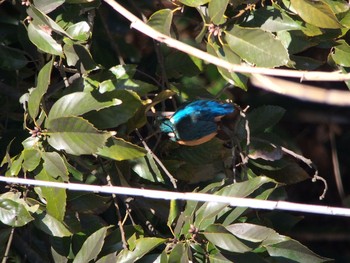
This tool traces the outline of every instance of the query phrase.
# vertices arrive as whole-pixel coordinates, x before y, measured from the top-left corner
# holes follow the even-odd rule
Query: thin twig
[[[326,180],[322,177],[318,175],[318,170],[317,168],[311,160],[288,149],[284,147],[280,147],[270,143],[270,145],[276,148],[279,147],[283,152],[288,154],[293,157],[301,161],[315,171],[311,182],[322,181],[324,185],[324,189],[322,193],[319,197],[320,200],[323,200],[325,197],[326,193],[328,189],[328,185]]]
[[[168,177],[172,184],[175,189],[177,189],[176,179],[174,178],[164,165],[159,159],[153,152],[149,147],[138,130],[139,129],[136,129],[136,133],[140,139],[144,147],[147,151],[153,158],[158,164],[162,169]]]
[[[4,182],[28,185],[43,186],[67,189],[72,190],[104,193],[134,196],[140,196],[153,199],[176,200],[187,200],[205,202],[212,202],[228,204],[231,206],[252,208],[255,209],[278,210],[293,211],[298,212],[320,214],[350,217],[350,209],[348,208],[326,206],[305,204],[291,202],[266,200],[247,198],[242,198],[227,196],[223,196],[212,194],[208,194],[192,192],[177,192],[156,190],[113,186],[88,185],[84,184],[70,183],[52,182],[46,181],[13,177],[0,176],[0,181]]]
[[[9,256],[9,254],[13,238],[15,228],[13,227],[12,226],[11,230],[8,240],[5,251],[2,261],[2,263],[6,263]]]
[[[123,246],[124,249],[128,249],[128,244],[126,238],[124,229],[122,221],[122,217],[120,211],[116,194],[112,193],[112,197],[114,205],[116,209],[116,212],[118,220],[118,224],[121,235]],[[109,186],[113,186],[110,176],[105,169],[102,161],[101,158],[98,158],[98,160],[100,164],[102,169],[106,176],[107,185]]]
[[[338,157],[337,150],[334,133],[334,126],[331,124],[329,128],[329,135],[331,148],[332,160],[334,175],[337,188],[339,195],[342,201],[344,200],[345,196],[345,194],[341,176]]]
[[[123,221],[120,211],[116,194],[112,194],[113,202],[116,209],[116,212],[118,220],[118,224],[120,231],[122,241],[124,250],[125,249],[128,249],[128,242],[127,242],[125,233],[123,223],[124,219]],[[111,179],[109,175],[108,174],[106,178],[109,186],[113,186]]]
[[[121,65],[125,65],[125,62],[121,54],[122,54],[120,50],[119,46],[113,37],[108,27],[105,16],[102,14],[100,10],[98,10],[98,13],[102,23],[102,25],[106,33],[106,35],[112,48],[113,48],[118,58],[120,66]]]
[[[220,67],[224,68],[232,72],[236,72],[258,74],[287,77],[298,78],[301,80],[338,81],[350,80],[350,73],[345,74],[338,71],[333,72],[309,71],[302,71],[282,69],[275,69],[233,64],[186,44],[182,42],[162,34],[146,24],[118,3],[112,0],[103,0],[108,4],[116,11],[131,22],[131,27],[162,43],[164,43],[171,47],[196,57]]]

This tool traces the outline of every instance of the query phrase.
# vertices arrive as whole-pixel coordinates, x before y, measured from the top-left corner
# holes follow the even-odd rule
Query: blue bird
[[[218,129],[218,123],[223,116],[234,112],[234,106],[231,104],[218,102],[211,100],[197,100],[181,107],[170,117],[161,120],[160,128],[162,132],[167,133],[171,140],[175,141],[182,145],[195,146],[207,142],[216,136]]]

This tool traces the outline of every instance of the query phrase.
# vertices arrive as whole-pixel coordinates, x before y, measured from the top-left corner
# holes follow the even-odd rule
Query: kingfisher
[[[192,146],[198,145],[206,142],[214,138],[218,131],[218,123],[221,119],[223,117],[234,112],[234,108],[233,104],[227,103],[223,103],[213,100],[197,100],[185,105],[181,106],[172,116],[162,119],[160,125],[161,132],[167,133],[171,140],[183,145]]]

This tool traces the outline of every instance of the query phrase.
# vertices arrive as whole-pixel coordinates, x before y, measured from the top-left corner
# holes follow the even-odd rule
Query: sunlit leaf
[[[187,252],[187,246],[186,244],[182,242],[178,242],[172,249],[168,257],[168,261],[166,262],[186,262],[190,262],[190,259]]]
[[[65,1],[63,0],[34,0],[33,2],[36,8],[42,12],[46,14],[49,13],[57,8],[62,5]]]
[[[116,98],[105,96],[100,96],[99,94],[93,95],[89,92],[76,92],[64,96],[59,99],[52,107],[49,113],[48,118],[49,122],[54,119],[62,117],[74,116],[78,116],[93,110],[97,110],[98,111],[105,108],[121,104],[123,102]]]
[[[104,240],[106,236],[107,232],[107,230],[111,227],[103,227],[95,232],[87,238],[82,247],[77,254],[73,261],[74,263],[87,262],[91,261],[92,260],[96,260],[97,257],[101,250],[104,243]]]
[[[93,59],[89,51],[86,47],[80,44],[66,44],[63,46],[63,50],[67,60],[67,64],[70,66],[74,66],[78,68],[83,73],[91,71],[99,68],[95,61]]]
[[[24,226],[25,225],[34,219],[30,214],[27,209],[24,205],[14,200],[10,199],[7,198],[2,195],[1,197],[0,195],[0,221],[4,224],[16,227]]]
[[[148,154],[143,157],[135,159],[134,159],[130,161],[131,167],[136,174],[145,179],[154,182],[164,182],[164,179],[161,174],[153,158],[150,154]]]
[[[94,126],[100,129],[114,128],[121,124],[127,122],[131,118],[132,118],[137,111],[142,105],[140,98],[135,92],[128,90],[115,90],[115,91],[107,93],[111,97],[122,101],[121,104],[96,111],[92,111],[85,114],[84,117],[94,124]]]
[[[63,221],[66,209],[66,201],[67,197],[66,193],[66,189],[60,188],[50,187],[42,186],[44,187],[40,187],[36,188],[37,193],[43,198],[46,200],[46,209],[47,213],[55,218],[59,221]],[[43,169],[35,176],[36,179],[51,182],[62,182],[62,180],[56,180],[51,176],[47,173],[50,172]]]
[[[147,23],[150,26],[161,33],[166,35],[170,36],[170,32],[173,16],[173,11],[169,9],[161,9],[152,14]]]
[[[269,183],[274,182],[273,180],[267,177],[263,176],[259,176],[246,181],[237,183],[230,185],[224,187],[215,193],[217,195],[224,196],[245,197],[252,193],[263,185]],[[214,222],[215,218],[224,208],[228,206],[228,204],[211,202],[207,202],[200,207],[196,212],[196,219],[195,221],[196,225],[203,227],[207,226],[209,224]]]
[[[323,1],[303,0],[290,0],[293,7],[297,12],[300,17],[305,21],[309,23],[318,27],[325,28],[341,28],[341,25],[338,20],[331,8]]]
[[[263,226],[246,223],[237,223],[232,225],[226,226],[226,229],[237,237],[241,239],[246,240],[252,242],[262,243],[263,246],[274,244],[288,240],[289,240],[289,238],[285,236],[279,234],[274,230],[270,228]]]
[[[289,56],[286,49],[282,44],[280,40],[276,39],[271,33],[255,28],[244,28],[236,26],[229,31],[225,31],[225,38],[230,48],[244,60],[257,66],[264,67],[274,67],[281,66],[287,64],[289,60]]]
[[[58,237],[62,237],[71,236],[72,234],[63,223],[63,222],[58,220],[54,217],[44,212],[41,212],[41,213],[35,216],[35,220],[34,223],[36,227],[48,234],[52,236]]]
[[[253,249],[249,247],[239,240],[224,227],[222,225],[216,224],[215,225],[211,225],[206,228],[203,232],[204,236],[211,242],[216,246],[231,252],[242,253],[247,252],[252,250]]]
[[[126,262],[124,263],[130,262],[134,262],[139,259],[141,258],[147,253],[166,241],[165,239],[161,238],[150,237],[146,237],[144,238],[140,238],[136,240],[134,244],[135,248],[135,249],[131,251],[127,249],[122,250],[117,256],[116,261],[117,262]]]
[[[319,256],[297,241],[293,240],[289,240],[287,241],[282,242],[269,246],[267,246],[267,250],[270,255],[274,257],[277,257],[289,259],[295,261],[300,261],[301,258],[304,263],[310,263],[325,262],[331,260],[326,258]]]
[[[223,24],[226,20],[224,17],[224,16],[229,0],[225,0],[223,1],[210,1],[208,5],[208,12],[211,22],[217,25]]]
[[[350,67],[350,45],[344,40],[339,40],[337,44],[333,49],[333,51],[331,54],[332,59],[339,65],[342,66],[346,67]]]
[[[120,138],[113,138],[107,145],[102,148],[98,150],[97,154],[104,157],[120,161],[123,160],[128,160],[138,158],[143,156],[148,152],[143,148],[138,146],[124,140]]]
[[[92,124],[82,118],[78,117],[59,117],[61,118],[51,119],[48,125],[48,131],[47,133],[48,137],[48,141],[51,146],[58,150],[63,150],[70,154],[77,155],[88,154],[92,154],[97,152],[99,148],[103,148],[108,138],[112,136],[112,134],[107,132],[102,132],[94,128]]]
[[[59,178],[63,180],[64,181],[68,181],[68,170],[62,157],[56,152],[43,152],[42,155],[42,159],[44,160],[43,167],[50,176],[56,179]]]
[[[30,93],[28,101],[28,109],[30,116],[34,119],[36,118],[39,111],[40,107],[41,100],[48,88],[51,79],[51,75],[53,64],[53,59],[52,59],[41,69],[38,75],[37,85],[35,89]]]
[[[240,57],[236,54],[226,45],[224,45],[221,47],[215,43],[211,43],[209,40],[207,44],[207,52],[229,62],[233,64],[241,64],[242,61]],[[230,72],[229,70],[222,68],[218,67],[218,70],[223,77],[230,83],[233,85],[238,87],[244,90],[248,90],[247,89],[248,76],[240,73]]]
[[[265,6],[267,7],[260,8],[251,13],[251,15],[247,19],[242,25],[248,27],[259,27],[264,30],[272,32],[282,31],[299,30],[303,28],[300,22],[292,18],[285,12],[282,9],[271,6]]]
[[[52,54],[53,55],[57,55],[63,57],[63,53],[61,45],[55,40],[52,37],[49,33],[33,23],[28,24],[28,36],[30,40],[33,44],[37,46],[37,48],[46,53]]]
[[[197,7],[201,5],[203,5],[209,2],[211,0],[179,0],[179,2],[183,3],[185,5],[193,7]]]
[[[53,20],[48,16],[45,14],[40,10],[33,5],[30,5],[28,9],[27,10],[28,15],[32,18],[36,26],[43,26],[44,28],[51,29],[58,33],[63,35],[69,37],[69,34]]]
[[[39,164],[41,160],[41,153],[39,150],[35,149],[24,149],[23,152],[23,158],[24,158],[22,166],[23,166],[23,169],[30,172],[34,170]]]
[[[88,23],[84,21],[82,21],[68,27],[66,31],[73,39],[82,41],[86,41],[90,36],[90,27]]]

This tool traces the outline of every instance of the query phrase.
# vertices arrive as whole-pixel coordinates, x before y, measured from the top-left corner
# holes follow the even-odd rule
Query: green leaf
[[[167,222],[168,227],[172,228],[172,225],[174,221],[180,214],[180,205],[178,201],[179,200],[170,200],[170,206],[169,213],[168,217]]]
[[[11,164],[9,168],[9,175],[13,176],[17,176],[19,172],[21,169],[24,158],[23,151],[22,153],[14,158],[11,159]],[[8,175],[7,172],[6,175]]]
[[[153,91],[158,89],[157,87],[151,84],[139,80],[129,79],[119,79],[115,80],[109,79],[108,80],[101,82],[99,92],[103,93],[116,90],[128,90],[136,92],[138,95],[143,96],[147,95],[150,91]]]
[[[116,79],[129,79],[133,78],[135,73],[136,73],[137,69],[136,65],[132,64],[125,64],[123,65],[117,65],[110,68],[109,71],[114,75]]]
[[[36,8],[42,12],[46,14],[49,13],[54,10],[58,7],[62,5],[65,1],[66,0],[34,0],[33,2]]]
[[[43,167],[47,173],[49,175],[53,178],[55,179],[59,178],[64,181],[68,181],[68,170],[64,161],[62,157],[56,152],[43,152],[42,155],[42,159],[44,160]]]
[[[126,141],[120,138],[112,138],[108,143],[107,145],[102,148],[98,150],[97,154],[101,156],[119,161],[125,160],[129,160],[141,157],[146,155],[147,151],[143,148]]]
[[[41,212],[41,213],[35,216],[35,220],[34,222],[35,226],[44,232],[50,235],[57,237],[62,237],[71,236],[72,234],[61,221],[58,220],[54,217],[50,215],[45,212]]]
[[[182,242],[178,242],[172,249],[168,257],[167,263],[184,263],[191,262],[190,257],[189,259],[187,244]]]
[[[102,96],[99,94],[93,95],[89,92],[75,92],[70,94],[69,94],[62,97],[53,105],[49,113],[48,118],[48,122],[54,119],[61,118],[59,117],[77,116],[94,110],[98,111],[104,108],[107,108],[113,106],[119,105],[123,102],[116,98],[111,97],[107,96]]]
[[[162,176],[152,156],[148,153],[143,157],[134,159],[130,161],[130,164],[133,171],[138,175],[143,178],[152,182],[164,182],[164,178]]]
[[[173,16],[173,11],[169,9],[161,9],[152,14],[147,23],[151,27],[159,32],[168,36],[171,36],[170,32]]]
[[[250,131],[252,135],[261,133],[272,127],[278,123],[284,115],[285,111],[284,109],[278,106],[275,106],[270,105],[266,106],[263,106],[255,109],[248,113],[247,118],[248,118]]]
[[[35,219],[30,215],[30,214],[27,209],[26,206],[21,203],[11,199],[6,198],[6,195],[1,195],[0,198],[0,221],[4,224],[14,227],[18,227],[26,225],[26,224]]]
[[[226,226],[231,224],[241,216],[248,208],[244,207],[236,207],[227,214],[226,214],[222,216],[224,219],[222,223],[226,228]],[[264,191],[260,194],[255,197],[255,199],[267,200],[271,194],[275,189],[276,188],[270,188]],[[220,219],[221,221],[221,218]]]
[[[210,1],[208,5],[208,13],[212,23],[216,25],[218,25],[222,24],[226,22],[226,20],[224,17],[224,16],[229,0],[223,0],[221,1]]]
[[[285,65],[289,62],[289,56],[285,48],[279,39],[276,39],[274,35],[268,32],[264,31],[260,29],[244,28],[236,26],[229,31],[225,31],[225,38],[230,48],[244,60],[257,66],[264,67],[275,67]]]
[[[77,254],[73,261],[73,263],[89,262],[92,260],[96,260],[96,259],[102,248],[107,232],[107,230],[111,227],[109,226],[100,229],[95,232],[87,238],[82,247]]]
[[[321,0],[329,6],[336,15],[349,11],[349,7],[350,8],[347,2],[345,1],[340,0],[336,1],[330,0]]]
[[[95,214],[100,214],[104,212],[110,207],[111,201],[111,196],[102,196],[97,194],[91,193],[84,193],[76,192],[70,194],[68,204],[70,210],[78,213]]]
[[[23,153],[23,158],[24,158],[22,166],[24,170],[24,171],[28,171],[30,172],[34,170],[39,164],[41,160],[41,153],[39,150],[35,149],[24,149],[22,153]]]
[[[247,27],[259,27],[263,30],[273,32],[284,31],[297,30],[301,30],[303,27],[300,22],[292,18],[282,9],[278,8],[278,9],[272,6],[268,6],[257,9],[253,12],[251,14],[244,23],[240,25]]]
[[[63,57],[63,53],[61,45],[55,40],[52,37],[47,31],[43,30],[43,26],[38,26],[31,22],[28,26],[28,36],[30,40],[37,48],[46,53]]]
[[[334,13],[330,7],[326,3],[322,1],[304,0],[291,0],[292,7],[293,7],[301,18],[308,23],[321,28],[329,28],[336,29],[342,27]]]
[[[22,68],[28,63],[28,59],[25,56],[24,52],[18,49],[11,47],[12,48],[3,45],[2,43],[0,46],[0,68],[3,69],[12,71],[14,70],[18,70]]]
[[[88,72],[99,68],[95,61],[93,59],[88,49],[84,46],[80,44],[66,44],[63,46],[63,50],[67,60],[67,64],[70,66],[74,66],[78,68],[82,73]]]
[[[37,117],[39,110],[40,105],[42,98],[45,94],[46,93],[51,79],[51,75],[53,64],[54,59],[51,59],[40,71],[38,75],[37,85],[35,89],[30,93],[28,101],[28,109],[30,116],[34,119]]]
[[[51,254],[54,262],[57,263],[66,263],[68,262],[68,258],[67,257],[60,254],[52,247],[51,248]]]
[[[48,123],[48,131],[47,133],[48,137],[48,141],[51,146],[58,150],[63,150],[70,154],[76,155],[89,154],[93,154],[97,152],[99,148],[103,148],[108,138],[112,136],[112,134],[107,132],[102,132],[94,128],[93,125],[84,119],[79,117],[59,117],[61,118],[51,119]]]
[[[179,0],[179,2],[183,3],[185,5],[192,7],[197,7],[201,5],[203,5],[209,2],[211,0]]]
[[[82,21],[68,27],[66,31],[73,39],[81,41],[87,41],[90,36],[90,27],[88,23],[84,21]]]
[[[214,139],[202,144],[194,146],[188,147],[180,147],[173,150],[172,151],[169,157],[176,159],[185,161],[192,164],[197,165],[210,164],[217,160],[222,160],[224,155],[232,151],[228,151],[222,148],[222,142],[218,139],[214,138]]]
[[[276,161],[269,164],[272,166],[273,170],[265,169],[267,168],[262,167],[262,172],[267,176],[271,178],[272,178],[278,182],[285,184],[294,184],[305,180],[310,179],[310,175],[302,168],[301,169],[300,165],[293,160],[285,159],[280,160],[282,161],[283,167],[281,168],[277,166]],[[251,162],[256,166],[259,167],[258,163],[256,161],[262,162],[258,159]]]
[[[338,40],[337,42],[338,46],[337,44],[333,49],[333,51],[331,54],[332,59],[339,65],[345,67],[350,67],[350,45],[345,42],[347,41],[343,40]]]
[[[32,6],[31,4],[27,10],[28,15],[34,20],[30,23],[32,24],[33,23],[37,26],[41,26],[46,27],[46,26],[51,29],[60,34],[71,38],[67,32],[62,29],[57,23],[44,13],[33,5]]]
[[[270,228],[263,226],[246,223],[237,223],[232,225],[226,226],[226,229],[237,237],[251,242],[261,243],[262,242],[261,246],[265,246],[282,242],[291,239],[287,237],[279,234],[274,230]]]
[[[233,64],[241,64],[241,58],[236,54],[226,45],[220,46],[215,43],[210,43],[212,42],[208,41],[207,46],[207,51],[211,54],[229,62]],[[248,76],[244,74],[239,73],[231,72],[229,70],[219,67],[218,66],[218,70],[223,77],[231,84],[240,88],[244,90],[248,90],[247,89]]]
[[[222,225],[215,224],[208,226],[203,232],[204,236],[212,243],[216,246],[231,252],[242,253],[244,253],[252,250],[251,248],[247,246],[238,239],[224,227]]]
[[[278,257],[285,258],[298,262],[299,262],[301,258],[304,263],[310,263],[325,262],[330,260],[330,259],[319,256],[297,241],[293,240],[290,240],[282,242],[269,246],[267,246],[267,250],[270,256],[274,257]]]
[[[311,38],[306,35],[301,31],[280,31],[276,33],[278,37],[281,41],[284,46],[288,49],[289,54],[294,54],[299,53],[309,48],[317,45],[318,43],[315,39]]]
[[[148,237],[144,237],[146,238],[140,238],[135,240],[134,244],[135,248],[131,251],[126,249],[122,250],[117,256],[115,262],[125,263],[130,262],[134,262],[139,259],[143,257],[146,254],[151,251],[158,246],[162,244],[166,241],[166,239],[160,238]]]
[[[195,59],[187,54],[178,51],[174,51],[167,55],[164,59],[164,67],[166,71],[168,79],[169,78],[178,78],[182,76],[187,76],[191,77],[199,74],[200,72],[200,67],[196,64]]]
[[[59,221],[63,221],[66,209],[66,201],[67,197],[66,193],[66,189],[51,187],[46,187],[42,186],[44,187],[39,187],[35,188],[36,192],[43,198],[46,200],[46,209],[47,213],[55,218]],[[63,182],[60,180],[56,180],[51,176],[47,173],[49,172],[43,169],[46,169],[44,168],[34,177],[38,180],[42,180],[50,182]]]
[[[97,263],[108,263],[115,262],[116,254],[116,252],[112,253],[111,253],[98,259],[96,262]]]
[[[119,125],[127,122],[137,112],[138,108],[142,106],[140,98],[136,93],[132,91],[122,90],[117,90],[112,92],[107,93],[107,96],[122,100],[122,104],[103,109],[97,112],[96,111],[92,111],[84,115],[84,117],[93,123],[97,128],[102,129],[113,128],[119,126]]]
[[[237,183],[223,187],[223,188],[215,193],[216,195],[223,196],[246,197],[258,189],[263,185],[269,183],[274,182],[273,180],[265,176],[260,176],[253,178],[246,181]],[[194,224],[202,228],[207,226],[208,224],[213,223],[216,217],[222,210],[228,206],[228,204],[210,202],[206,202],[197,210],[196,215],[196,219]]]

